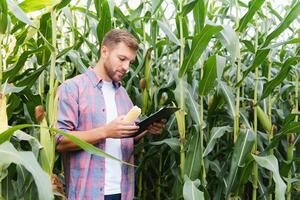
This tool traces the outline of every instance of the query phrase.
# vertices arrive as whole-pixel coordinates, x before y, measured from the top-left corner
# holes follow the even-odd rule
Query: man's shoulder
[[[80,74],[73,77],[64,81],[62,84],[63,86],[63,84],[70,85],[82,85],[83,81],[86,81],[87,79],[87,75],[86,77],[85,73],[81,74]]]
[[[72,78],[68,79],[61,83],[61,84],[58,89],[58,91],[62,91],[69,92],[73,94],[77,93],[80,88],[84,86],[84,85],[87,81],[86,75],[84,73],[82,74],[77,75]]]

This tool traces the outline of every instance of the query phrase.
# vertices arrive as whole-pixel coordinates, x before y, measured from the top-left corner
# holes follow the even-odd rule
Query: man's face
[[[104,67],[107,77],[108,78],[113,81],[117,82],[121,80],[125,75],[129,69],[130,65],[134,62],[136,55],[136,51],[129,48],[125,43],[121,42],[116,45],[112,47],[103,46],[101,50],[101,57],[103,57],[104,63]]]

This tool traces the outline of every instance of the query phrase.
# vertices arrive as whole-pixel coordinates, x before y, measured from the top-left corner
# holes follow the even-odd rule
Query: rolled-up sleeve
[[[78,125],[78,98],[76,98],[74,93],[76,92],[76,89],[72,88],[69,84],[65,83],[63,83],[58,89],[57,93],[58,99],[58,113],[57,128],[62,131],[67,132],[71,131],[76,130],[76,129]],[[62,135],[58,134],[56,134],[56,143],[59,144],[63,137]]]

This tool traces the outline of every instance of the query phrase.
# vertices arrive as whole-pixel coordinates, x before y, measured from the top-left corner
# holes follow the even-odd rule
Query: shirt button
[[[103,187],[101,187],[100,189],[101,193],[103,191]]]
[[[103,107],[102,111],[105,112],[105,109]]]

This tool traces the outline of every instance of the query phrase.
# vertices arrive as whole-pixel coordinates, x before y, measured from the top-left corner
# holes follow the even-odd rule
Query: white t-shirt
[[[121,193],[121,163],[118,162],[108,158],[105,158],[105,178],[104,195],[107,195]],[[108,123],[113,120],[118,116],[117,108],[115,100],[115,90],[114,85],[110,82],[103,81],[103,83],[102,90],[105,102],[106,110],[106,123]],[[120,139],[110,138],[106,138],[105,152],[117,158],[122,159],[121,145],[121,141]]]

